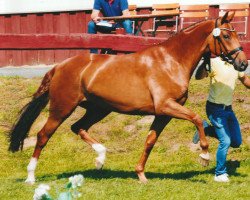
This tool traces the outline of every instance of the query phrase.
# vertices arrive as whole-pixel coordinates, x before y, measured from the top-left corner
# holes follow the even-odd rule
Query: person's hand
[[[97,16],[92,19],[95,23],[98,23],[100,21],[100,17],[98,16]]]

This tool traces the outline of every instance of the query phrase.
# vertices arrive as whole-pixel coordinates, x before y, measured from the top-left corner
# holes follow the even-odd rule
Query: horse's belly
[[[114,111],[122,113],[135,114],[154,114],[154,107],[152,99],[151,99],[149,95],[148,97],[144,95],[142,96],[140,95],[140,91],[138,95],[138,93],[133,93],[131,96],[131,92],[127,93],[119,93],[121,92],[113,93],[115,92],[106,93],[102,90],[103,91],[94,91],[96,92],[90,91],[86,92],[85,95],[87,99],[88,100],[104,108]]]

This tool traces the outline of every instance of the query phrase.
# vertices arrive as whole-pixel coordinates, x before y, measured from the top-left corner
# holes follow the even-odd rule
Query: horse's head
[[[237,71],[243,71],[247,69],[248,63],[245,53],[244,54],[243,49],[240,45],[236,31],[230,23],[232,20],[234,16],[235,12],[226,12],[224,16],[221,18],[216,19],[215,23],[215,27],[213,31],[211,36],[209,38],[209,48],[211,52],[212,53],[216,55],[221,57],[224,60],[232,64]]]

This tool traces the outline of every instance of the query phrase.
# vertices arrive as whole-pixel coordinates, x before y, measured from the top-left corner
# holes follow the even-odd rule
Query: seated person
[[[132,34],[132,22],[129,20],[124,20],[123,22],[110,24],[110,26],[101,26],[97,25],[100,20],[99,14],[101,10],[104,16],[104,17],[123,16],[129,16],[130,14],[128,8],[128,1],[126,0],[95,0],[93,10],[91,16],[92,22],[91,20],[88,24],[88,33],[91,34],[95,34],[98,32],[97,31],[105,33],[110,33],[110,32],[122,27],[124,28],[126,33],[128,34]],[[91,49],[90,52],[92,53],[96,53],[99,51],[96,49]]]

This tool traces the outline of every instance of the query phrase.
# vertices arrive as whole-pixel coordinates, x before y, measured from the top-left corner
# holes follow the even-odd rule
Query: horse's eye
[[[231,37],[228,35],[223,35],[224,40],[225,39],[229,39]]]

